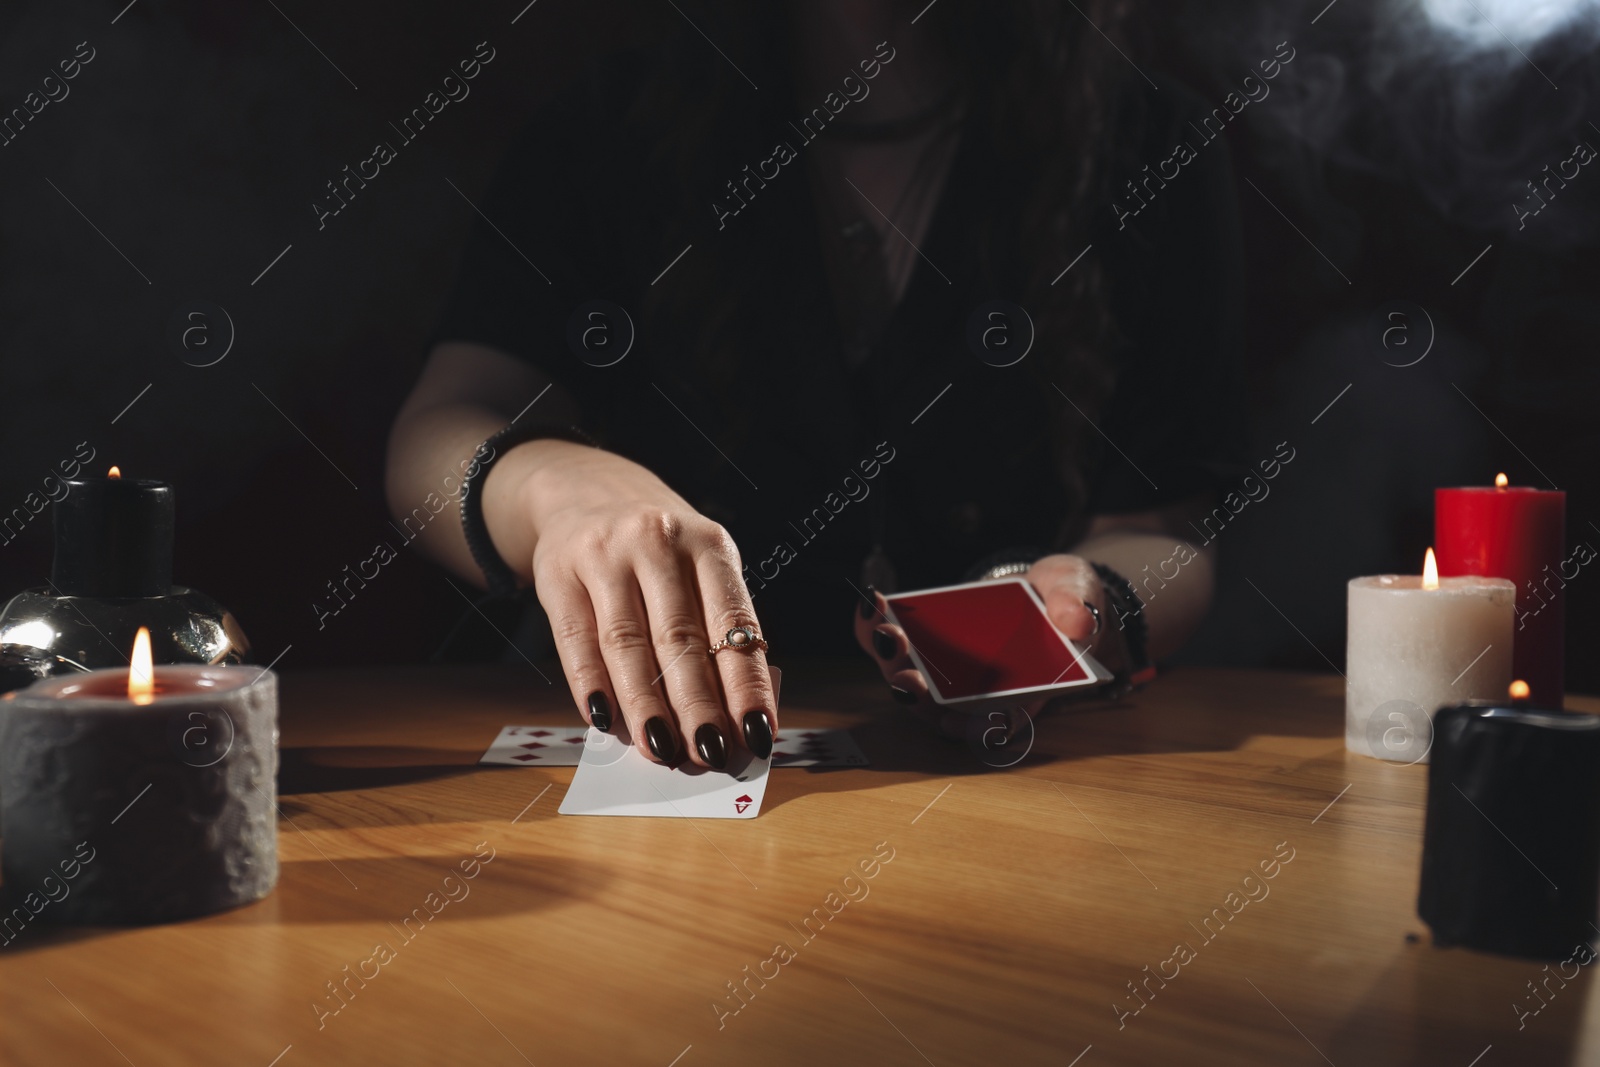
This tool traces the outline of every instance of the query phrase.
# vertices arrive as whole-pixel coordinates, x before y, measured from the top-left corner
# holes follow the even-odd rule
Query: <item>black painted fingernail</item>
[[[913,693],[907,690],[891,685],[889,688],[894,699],[899,703],[905,705],[912,705],[918,703],[918,697]]]
[[[867,595],[858,608],[859,616],[862,620],[870,619],[876,612],[876,607],[874,594],[876,593],[874,586],[868,585],[866,588]]]
[[[770,723],[764,710],[758,709],[747,712],[743,717],[742,724],[744,739],[747,747],[757,758],[766,759],[770,757],[773,745],[773,736]]]
[[[712,723],[705,723],[695,732],[695,743],[699,755],[706,764],[716,769],[724,769],[727,763],[727,751],[725,739],[720,729]]]
[[[675,763],[678,758],[678,746],[676,734],[662,717],[657,716],[647,720],[645,728],[646,737],[650,750],[658,760],[665,764]]]
[[[587,703],[591,725],[602,732],[609,732],[612,724],[611,712],[606,695],[601,691],[595,691],[589,695]]]
[[[873,631],[873,644],[879,658],[888,661],[895,657],[897,650],[897,646],[893,636],[881,629]]]

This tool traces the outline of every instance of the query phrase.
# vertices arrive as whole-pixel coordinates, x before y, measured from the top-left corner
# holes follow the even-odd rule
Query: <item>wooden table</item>
[[[1456,1067],[1598,1062],[1600,1012],[1588,968],[1517,1026],[1541,965],[1434,947],[1415,913],[1425,772],[1345,754],[1339,678],[1262,672],[1180,671],[1164,676],[1126,706],[1090,705],[1042,720],[1027,758],[1005,770],[938,739],[892,706],[867,664],[787,664],[784,726],[850,726],[874,764],[866,769],[773,771],[763,813],[753,822],[561,817],[555,813],[573,770],[474,766],[503,723],[575,724],[564,689],[524,670],[420,668],[285,677],[280,888],[262,903],[206,919],[154,928],[45,930],[36,924],[0,952],[0,1060],[9,1065],[348,1064],[972,1064],[1448,1064]],[[458,876],[475,853],[489,857],[469,883]]]

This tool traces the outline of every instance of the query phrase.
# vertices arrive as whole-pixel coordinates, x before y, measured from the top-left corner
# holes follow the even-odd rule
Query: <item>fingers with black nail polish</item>
[[[708,766],[720,770],[725,768],[727,763],[727,751],[726,742],[721,730],[713,722],[700,725],[694,736],[696,748],[700,757]]]
[[[759,759],[766,759],[770,757],[773,745],[773,736],[770,722],[763,709],[754,709],[743,715],[742,724],[743,737],[747,748]]]
[[[676,733],[662,717],[656,716],[646,721],[645,732],[648,745],[655,758],[665,764],[675,763],[678,758],[678,743]]]
[[[612,724],[612,717],[608,699],[603,691],[597,690],[590,694],[587,701],[590,725],[602,732],[609,732]]]
[[[876,591],[874,586],[868,584],[865,596],[858,608],[859,616],[862,620],[870,619],[877,612],[876,601]]]
[[[893,635],[883,628],[873,630],[873,646],[879,658],[885,661],[891,661],[898,655],[897,643]]]
[[[890,690],[892,696],[895,701],[903,705],[913,705],[917,703],[919,699],[917,695],[905,689],[891,685]]]

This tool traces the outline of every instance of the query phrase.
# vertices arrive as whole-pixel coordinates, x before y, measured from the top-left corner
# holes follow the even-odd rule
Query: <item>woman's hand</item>
[[[537,596],[548,616],[572,695],[587,722],[605,732],[624,722],[626,734],[659,762],[673,764],[685,756],[703,766],[722,769],[736,743],[765,759],[770,753],[777,727],[776,708],[764,651],[729,649],[710,657],[707,650],[736,626],[760,632],[735,545],[723,527],[700,515],[650,471],[617,455],[564,442],[543,440],[528,443],[539,450],[536,462],[499,464],[489,475],[521,480],[500,490],[515,492],[514,505],[530,520],[536,537],[531,564]]]
[[[1043,557],[1031,566],[1026,576],[1044,602],[1050,620],[1059,630],[1114,671],[1118,667],[1121,648],[1112,631],[1117,627],[1102,583],[1087,561],[1074,555],[1058,554]],[[964,712],[945,709],[931,700],[925,680],[912,664],[908,641],[903,630],[886,619],[882,594],[871,591],[872,602],[863,601],[856,614],[855,629],[858,644],[875,659],[896,701],[934,716],[942,733],[955,740],[972,739],[976,731],[987,737],[995,723],[988,713]],[[1039,700],[1014,708],[1009,726],[1012,733],[1021,726],[1022,716],[1032,717],[1049,701]],[[1099,613],[1101,621],[1098,627],[1091,606]]]

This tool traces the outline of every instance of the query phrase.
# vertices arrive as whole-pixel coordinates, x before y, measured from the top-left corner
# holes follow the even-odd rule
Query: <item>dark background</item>
[[[1,514],[12,510],[86,440],[103,466],[175,482],[180,502],[178,577],[234,608],[265,662],[292,645],[284,667],[413,660],[431,655],[467,609],[464,585],[405,553],[320,630],[313,606],[331,580],[390,540],[381,476],[388,423],[416,374],[472,217],[495,162],[534,107],[596,54],[655,39],[681,17],[670,3],[497,0],[452,11],[419,2],[355,3],[74,0],[0,8],[0,109],[7,113],[86,40],[96,56],[0,155]],[[1344,582],[1353,575],[1417,570],[1431,535],[1433,486],[1488,483],[1502,469],[1517,483],[1569,491],[1569,543],[1600,544],[1600,476],[1595,463],[1599,165],[1589,166],[1520,231],[1513,205],[1581,139],[1599,148],[1593,3],[1578,22],[1541,37],[1511,5],[1479,4],[1496,25],[1455,34],[1430,22],[1423,4],[1147,4],[1138,22],[1144,39],[1119,41],[1142,68],[1168,70],[1213,105],[1286,39],[1296,58],[1229,129],[1247,257],[1246,405],[1260,460],[1287,441],[1297,457],[1219,537],[1224,581],[1211,619],[1185,660],[1324,668],[1343,661]],[[345,165],[354,165],[484,40],[497,52],[480,77],[320,232],[311,206]],[[1569,686],[1600,692],[1600,669],[1587,654],[1600,628],[1600,579],[1585,568],[1569,587]],[[0,550],[0,595],[43,582],[51,555],[48,512]],[[169,338],[174,317],[196,299],[224,307],[236,334],[226,359],[198,368],[221,348],[184,350]],[[1404,332],[1381,342],[1395,300],[1409,301]]]

